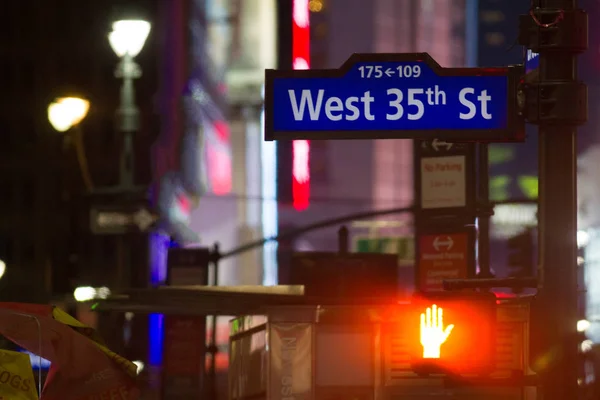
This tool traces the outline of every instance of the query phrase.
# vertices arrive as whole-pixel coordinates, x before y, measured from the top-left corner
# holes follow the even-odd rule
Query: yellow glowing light
[[[318,12],[322,11],[323,7],[323,5],[322,1],[318,0],[312,0],[308,3],[309,9],[309,11],[314,12]]]
[[[443,309],[435,304],[433,304],[432,307],[428,307],[425,313],[421,313],[420,318],[420,341],[423,348],[423,358],[436,359],[440,358],[440,354],[441,345],[446,342],[454,327],[454,324],[448,325],[445,329],[443,323]]]
[[[59,132],[65,132],[80,122],[88,113],[90,105],[89,101],[81,98],[73,97],[62,97],[64,98],[59,98],[49,105],[48,110],[48,118],[52,126]]]

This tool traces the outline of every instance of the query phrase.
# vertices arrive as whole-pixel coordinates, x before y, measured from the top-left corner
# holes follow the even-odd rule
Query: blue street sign
[[[527,49],[526,53],[525,66],[525,73],[527,74],[535,70],[539,67],[539,53],[534,53],[531,49]]]
[[[514,141],[523,139],[523,123],[516,113],[516,87],[523,70],[515,67],[501,68],[442,68],[426,53],[405,54],[354,54],[340,69],[322,70],[266,71],[265,107],[265,140],[306,139],[360,139],[411,138],[480,141]]]

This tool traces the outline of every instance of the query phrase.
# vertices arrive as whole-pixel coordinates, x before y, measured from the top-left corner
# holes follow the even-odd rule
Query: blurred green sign
[[[354,237],[354,251],[360,253],[371,253],[394,254],[398,254],[398,266],[406,267],[410,267],[414,266],[415,254],[414,237],[359,237]]]

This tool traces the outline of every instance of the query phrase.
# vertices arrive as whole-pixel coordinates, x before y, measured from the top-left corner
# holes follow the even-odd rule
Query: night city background
[[[517,44],[518,16],[529,12],[528,0],[35,0],[3,1],[0,31],[0,86],[3,92],[0,110],[0,193],[0,301],[55,303],[82,321],[99,329],[115,350],[131,360],[142,360],[152,366],[160,365],[160,315],[128,320],[123,316],[99,316],[73,294],[79,287],[93,299],[124,288],[145,288],[166,282],[167,249],[195,245],[211,247],[216,243],[224,254],[248,243],[328,219],[369,210],[411,206],[413,199],[413,146],[410,140],[264,142],[263,137],[263,89],[265,68],[321,69],[338,67],[353,53],[427,52],[444,67],[503,66],[524,63],[524,49]],[[526,142],[490,145],[490,196],[493,201],[517,201],[496,209],[491,231],[491,268],[497,277],[507,276],[506,239],[523,228],[537,225],[535,205],[526,202],[537,199],[537,128],[528,126]],[[580,228],[586,232],[585,263],[588,312],[600,310],[600,279],[593,283],[600,250],[600,213],[595,206],[600,200],[600,139],[597,127],[600,123],[600,26],[591,22],[589,51],[580,58],[580,78],[589,85],[589,122],[579,130],[580,182]],[[221,260],[218,279],[220,285],[286,285],[291,251],[336,251],[338,224],[250,250]],[[126,127],[121,91],[126,73],[114,75],[118,66],[126,64],[107,40],[113,22],[124,17],[147,20],[152,27],[135,61],[142,75],[133,79],[138,124]],[[370,251],[398,252],[402,242],[411,246],[412,216],[404,214],[348,224],[354,250],[361,251],[360,239],[395,238],[390,248],[374,240]],[[60,133],[49,119],[49,105],[65,97],[88,100],[89,111]],[[140,212],[140,229],[111,230],[102,226],[100,214]],[[600,19],[600,3],[596,0],[580,0],[591,21]],[[133,138],[131,164],[120,164],[124,136]],[[219,344],[227,344],[227,317],[219,323]],[[128,326],[130,338],[123,341],[114,326]],[[405,266],[411,266],[410,250],[403,250]],[[126,167],[134,173],[132,183],[123,178]]]

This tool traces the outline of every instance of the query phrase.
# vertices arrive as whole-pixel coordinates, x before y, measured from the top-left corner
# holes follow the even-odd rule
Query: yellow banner
[[[94,341],[99,344],[104,346],[105,343],[96,330],[82,323],[76,319],[59,308],[54,307],[52,311],[54,319],[66,325],[69,325],[80,333]]]
[[[0,400],[39,400],[36,388],[36,383],[34,378],[29,356],[28,354],[4,350],[0,350]]]
[[[95,342],[96,345],[123,370],[130,376],[134,378],[137,377],[137,366],[128,360],[108,349],[105,345],[105,343],[94,329],[82,323],[57,307],[53,308],[53,316],[55,320],[72,327]]]

